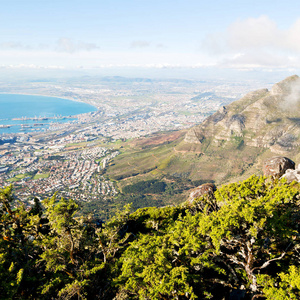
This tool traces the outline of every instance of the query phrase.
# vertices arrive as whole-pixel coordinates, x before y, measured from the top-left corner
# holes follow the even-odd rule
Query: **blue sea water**
[[[0,128],[0,134],[7,133],[28,132],[44,130],[52,123],[70,122],[77,118],[57,119],[53,119],[53,117],[67,117],[85,113],[97,111],[97,108],[91,105],[83,103],[60,98],[41,96],[23,95],[15,94],[0,94],[0,125],[13,125],[8,128]],[[49,118],[51,119],[37,120],[27,120],[24,118],[36,118]],[[23,118],[23,120],[12,120],[16,118]]]

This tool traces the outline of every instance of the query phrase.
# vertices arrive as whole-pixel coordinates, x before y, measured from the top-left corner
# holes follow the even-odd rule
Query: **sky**
[[[81,0],[0,0],[0,69],[24,69],[64,70],[114,68],[143,68],[162,69],[189,68],[197,69],[213,68],[221,70],[259,70],[271,72],[281,70],[292,72],[300,70],[300,2],[289,0],[282,1],[272,0],[213,0]]]

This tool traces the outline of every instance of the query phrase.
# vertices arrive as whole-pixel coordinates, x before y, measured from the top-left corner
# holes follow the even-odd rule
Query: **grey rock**
[[[286,170],[285,174],[280,178],[285,178],[289,184],[290,183],[293,181],[295,181],[300,182],[300,166],[299,164],[295,170],[290,169]]]
[[[288,169],[290,169],[294,170],[295,168],[295,163],[291,160],[289,158],[278,156],[268,159],[264,162],[263,169],[264,176],[271,176],[276,178],[280,178],[281,177],[285,174]]]
[[[191,192],[189,197],[188,199],[188,203],[191,204],[193,203],[195,199],[199,198],[202,196],[207,195],[213,197],[214,197],[214,192],[215,192],[217,188],[216,187],[213,183],[208,183],[201,185],[196,188]]]

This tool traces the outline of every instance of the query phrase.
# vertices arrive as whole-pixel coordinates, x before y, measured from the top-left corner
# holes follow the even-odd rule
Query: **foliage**
[[[126,194],[135,193],[153,193],[155,194],[164,192],[166,187],[166,183],[156,180],[150,180],[146,181],[141,181],[131,185],[128,185],[123,188],[123,192]]]
[[[298,242],[298,226],[297,221],[299,214],[299,209],[297,202],[299,191],[299,186],[288,185],[283,182],[276,182],[266,181],[265,178],[252,176],[247,180],[241,183],[236,183],[230,184],[219,189],[215,194],[216,199],[219,204],[220,209],[207,216],[201,217],[199,225],[200,229],[210,240],[212,244],[213,255],[225,265],[231,273],[233,277],[235,286],[240,287],[243,285],[248,287],[250,293],[257,294],[259,290],[257,283],[257,272],[268,272],[272,264],[280,263],[286,260],[289,253],[293,253]],[[238,274],[242,274],[239,278]],[[283,268],[285,264],[281,266]]]
[[[40,284],[39,280],[40,270],[34,265],[37,260],[41,250],[33,244],[33,238],[38,234],[39,216],[34,214],[29,215],[23,204],[19,203],[14,210],[11,206],[14,199],[12,195],[12,187],[10,186],[0,191],[0,232],[1,236],[0,243],[0,294],[3,299],[20,298],[26,298],[35,297],[37,288]]]
[[[45,159],[50,160],[62,160],[65,158],[63,156],[57,155],[53,155],[49,156]]]
[[[281,272],[277,277],[273,278],[268,275],[262,275],[258,277],[258,281],[263,288],[263,292],[267,299],[279,300],[286,299],[291,299],[295,300],[300,298],[300,269],[294,265],[291,265],[287,273]]]
[[[263,177],[252,176],[245,181],[222,186],[211,196],[204,196],[196,200],[192,204],[184,203],[179,206],[152,207],[138,209],[131,214],[132,207],[128,206],[118,212],[108,222],[104,223],[90,215],[79,216],[79,205],[71,199],[57,199],[56,195],[41,202],[35,197],[33,207],[28,209],[21,203],[15,204],[11,186],[0,190],[0,294],[2,299],[228,299],[233,296],[234,291],[242,291],[247,299],[300,299],[299,229],[299,183],[288,184],[283,181],[272,181]],[[150,187],[157,182],[150,182]]]

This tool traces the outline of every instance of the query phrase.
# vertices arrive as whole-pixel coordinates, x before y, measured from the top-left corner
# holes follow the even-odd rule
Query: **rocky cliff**
[[[185,143],[198,144],[199,146],[208,144],[220,147],[233,142],[237,144],[270,149],[274,153],[284,155],[298,148],[300,144],[300,79],[296,74],[274,85],[271,90],[263,89],[252,92],[248,94],[239,100],[232,103],[226,107],[223,107],[217,112],[208,118],[200,125],[189,130],[184,139]]]

